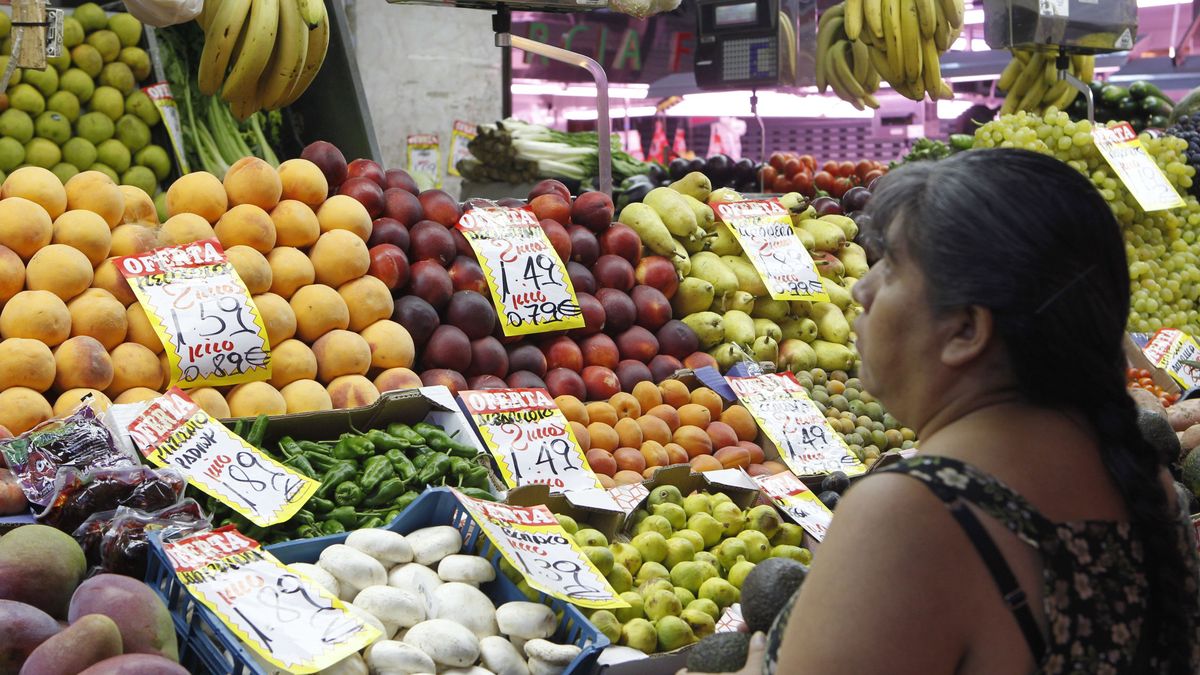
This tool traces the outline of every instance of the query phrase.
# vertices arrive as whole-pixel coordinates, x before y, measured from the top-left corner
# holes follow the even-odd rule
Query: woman
[[[941,161],[909,164],[884,178],[870,205],[880,260],[852,291],[865,310],[856,323],[863,384],[921,439],[920,455],[862,481],[845,495],[786,623],[781,619],[764,646],[748,661],[747,672],[867,674],[1200,673],[1196,555],[1174,505],[1174,491],[1165,466],[1137,432],[1135,407],[1125,390],[1122,338],[1129,308],[1129,279],[1124,244],[1111,211],[1086,178],[1053,158],[1018,150],[978,150]]]

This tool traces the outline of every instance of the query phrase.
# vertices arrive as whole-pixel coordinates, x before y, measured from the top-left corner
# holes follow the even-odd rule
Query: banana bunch
[[[1023,111],[1040,114],[1052,106],[1061,111],[1075,101],[1078,91],[1065,80],[1059,80],[1056,65],[1057,52],[1035,52],[1027,50],[1013,50],[1013,58],[1003,71],[996,87],[1006,92],[1006,98],[1001,110],[1001,115]],[[1090,55],[1072,55],[1069,62],[1069,71],[1082,82],[1091,82],[1094,74],[1095,57]]]
[[[830,86],[840,98],[862,110],[866,107],[878,108],[879,104],[872,94],[878,90],[881,78],[869,55],[869,49],[863,41],[850,39],[845,30],[845,2],[831,8],[822,14],[819,21],[816,55],[816,75],[817,85],[822,94]]]
[[[240,121],[260,110],[281,108],[294,102],[309,86],[322,65],[329,43],[329,21],[323,0],[205,0],[203,12],[196,20],[205,32],[205,42],[199,67],[198,84],[201,93],[210,96],[219,94]]]

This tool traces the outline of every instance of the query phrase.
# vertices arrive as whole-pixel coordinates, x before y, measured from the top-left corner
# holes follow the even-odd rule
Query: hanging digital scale
[[[1137,36],[1137,0],[983,0],[985,17],[984,36],[988,46],[994,49],[1053,49],[1072,54],[1100,54],[1132,49]]]
[[[801,55],[811,58],[815,45],[806,45],[809,40],[798,40],[799,35],[815,34],[815,3],[809,0],[697,0],[697,34],[694,61],[694,71],[697,84],[701,89],[762,89],[799,86],[804,72],[811,82],[812,68]]]

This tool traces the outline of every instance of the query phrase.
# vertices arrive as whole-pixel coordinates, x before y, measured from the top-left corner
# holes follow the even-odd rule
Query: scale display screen
[[[714,24],[719,27],[733,27],[754,24],[757,20],[757,2],[729,5],[719,5],[714,8]]]

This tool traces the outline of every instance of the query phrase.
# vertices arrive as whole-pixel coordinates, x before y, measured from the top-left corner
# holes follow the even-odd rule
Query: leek
[[[564,132],[510,118],[494,124],[479,125],[477,136],[468,146],[473,156],[457,164],[460,174],[472,180],[490,180],[514,183],[530,182],[542,178],[562,178],[583,181],[595,178],[599,173],[599,148],[600,136],[595,132]],[[618,137],[614,135],[611,139],[613,180],[618,183],[628,177],[647,173],[650,165],[638,161],[623,151]]]

